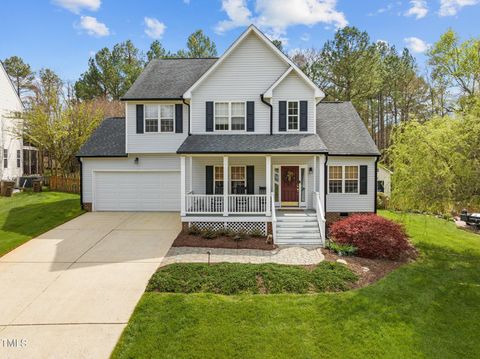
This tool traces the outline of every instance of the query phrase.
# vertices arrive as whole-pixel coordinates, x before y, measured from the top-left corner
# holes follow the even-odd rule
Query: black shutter
[[[214,186],[214,182],[213,184],[214,178],[214,167],[212,166],[206,166],[206,194],[213,194]]]
[[[213,120],[214,112],[214,105],[212,101],[208,101],[207,103],[206,101],[206,132],[213,132],[214,126],[214,118]]]
[[[175,132],[178,133],[183,133],[183,105],[181,104],[176,104],[175,107]]]
[[[255,189],[254,178],[254,166],[247,166],[247,179],[247,194],[254,194]]]
[[[366,165],[361,165],[360,168],[360,194],[362,195],[366,195],[368,191],[367,189],[368,185],[368,181],[367,177],[368,173],[368,166]]]
[[[300,101],[300,131],[308,131],[308,101]]]
[[[137,104],[136,107],[136,133],[144,133],[144,105],[140,104]]]
[[[248,101],[247,104],[247,131],[250,132],[254,132],[255,130],[255,118],[254,120],[255,114],[254,115],[255,112],[254,108],[255,102],[253,101]]]
[[[279,131],[286,131],[286,115],[287,109],[286,101],[280,101],[279,104]]]

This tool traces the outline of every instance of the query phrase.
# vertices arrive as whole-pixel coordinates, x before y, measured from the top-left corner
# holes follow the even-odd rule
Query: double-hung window
[[[244,131],[245,129],[246,115],[245,102],[215,102],[215,131],[226,131],[230,130],[235,131]]]
[[[223,167],[221,166],[215,166],[214,169],[214,194],[223,194],[223,186],[224,176]]]
[[[289,131],[295,131],[299,130],[299,102],[297,101],[289,101],[287,110],[288,112],[288,118],[287,122]]]
[[[236,194],[244,194],[246,190],[246,167],[244,166],[231,166],[230,171],[231,177],[230,175],[231,181],[231,193]]]
[[[3,166],[4,168],[8,168],[8,149],[4,149],[3,152]]]
[[[21,166],[21,150],[17,150],[17,168],[20,168]]]
[[[357,194],[359,191],[359,166],[329,166],[328,174],[329,182],[329,193],[336,193]]]
[[[160,105],[146,104],[145,107],[145,133],[174,132],[174,105]]]

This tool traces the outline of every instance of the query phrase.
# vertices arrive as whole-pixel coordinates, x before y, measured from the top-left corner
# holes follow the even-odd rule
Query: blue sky
[[[423,52],[428,45],[436,41],[441,33],[451,27],[464,39],[473,36],[480,36],[477,25],[480,18],[480,0],[404,0],[400,1],[376,0],[159,0],[155,1],[99,0],[2,0],[2,12],[10,16],[3,16],[0,25],[0,59],[15,55],[21,56],[36,70],[42,67],[49,67],[56,71],[66,80],[75,81],[86,68],[89,56],[103,47],[110,47],[129,38],[145,53],[154,38],[158,38],[167,49],[173,52],[184,47],[187,36],[197,29],[202,29],[215,41],[220,55],[249,24],[255,22],[268,36],[283,39],[288,50],[299,48],[321,47],[325,41],[332,38],[336,28],[350,24],[368,32],[373,40],[383,40],[400,48],[408,45],[414,52],[421,65],[425,59]]]

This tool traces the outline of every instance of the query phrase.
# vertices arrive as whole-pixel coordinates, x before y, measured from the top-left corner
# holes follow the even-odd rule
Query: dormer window
[[[246,113],[246,107],[245,102],[215,102],[215,107],[214,111],[215,117],[215,131],[245,131]]]
[[[174,105],[166,104],[156,105],[158,104],[146,104],[145,107],[145,133],[159,133],[157,132],[165,133],[174,132]]]
[[[289,101],[288,104],[288,122],[287,120],[288,126],[288,130],[291,131],[298,131],[299,129],[299,105],[298,101]]]

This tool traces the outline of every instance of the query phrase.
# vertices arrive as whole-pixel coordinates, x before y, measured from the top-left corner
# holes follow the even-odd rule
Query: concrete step
[[[279,245],[322,245],[321,239],[278,239],[275,243]]]
[[[310,217],[277,217],[277,222],[317,222],[317,218],[315,216],[314,218]]]
[[[301,238],[308,239],[321,239],[320,233],[314,233],[316,232],[308,233],[286,233],[278,232],[277,230],[277,239],[303,239]]]
[[[277,222],[277,228],[318,228],[318,223],[316,222]]]
[[[299,234],[297,235],[310,234],[315,234],[319,236],[320,236],[320,233],[318,229],[305,229],[291,228],[288,228],[284,229],[277,229],[277,235],[285,234],[286,235],[292,235]]]

